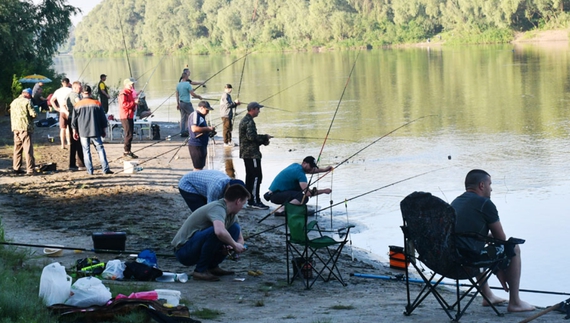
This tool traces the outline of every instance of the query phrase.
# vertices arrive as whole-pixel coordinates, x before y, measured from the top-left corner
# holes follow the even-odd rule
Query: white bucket
[[[181,292],[176,290],[164,289],[156,289],[155,291],[157,292],[158,296],[158,300],[165,300],[167,304],[173,305],[174,306],[178,306],[181,295]]]
[[[136,173],[138,170],[138,162],[136,161],[124,161],[124,173],[130,173],[128,174]]]

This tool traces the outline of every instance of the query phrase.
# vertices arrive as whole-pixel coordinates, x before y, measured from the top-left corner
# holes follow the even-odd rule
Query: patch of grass
[[[294,315],[290,314],[281,318],[284,319],[295,319],[296,317]]]
[[[223,313],[219,311],[206,308],[201,308],[203,309],[197,310],[192,312],[192,314],[198,318],[203,319],[215,319],[222,315]]]
[[[261,307],[265,306],[264,301],[265,300],[259,300],[255,302],[254,306],[257,307]]]
[[[330,309],[337,310],[351,310],[355,309],[355,307],[351,305],[336,305],[329,307]]]

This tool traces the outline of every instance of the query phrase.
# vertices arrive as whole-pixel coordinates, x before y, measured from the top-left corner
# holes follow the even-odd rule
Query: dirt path
[[[57,162],[58,172],[31,176],[16,176],[11,173],[11,139],[7,118],[3,117],[0,123],[0,133],[5,139],[0,151],[0,203],[2,210],[2,221],[8,238],[15,242],[45,244],[58,244],[88,249],[93,247],[91,236],[92,232],[127,231],[127,250],[139,251],[145,248],[152,248],[158,253],[170,254],[170,241],[188,214],[188,210],[177,189],[178,179],[190,169],[186,148],[180,149],[180,158],[172,158],[174,150],[183,144],[181,137],[168,141],[135,141],[133,151],[137,151],[144,171],[134,174],[119,173],[108,176],[99,173],[91,177],[83,171],[66,171],[67,151],[62,152],[57,141],[51,144],[47,140],[47,134],[57,136],[58,128],[38,128],[35,137],[37,163]],[[222,282],[212,283],[190,281],[186,283],[144,283],[145,287],[180,290],[190,311],[205,308],[221,311],[222,315],[216,320],[203,320],[203,322],[273,322],[280,319],[289,322],[446,322],[446,316],[432,297],[427,298],[425,305],[408,317],[403,315],[406,298],[405,285],[401,282],[351,277],[354,272],[381,275],[402,274],[360,250],[354,250],[356,260],[352,261],[348,249],[341,258],[340,267],[349,286],[344,287],[337,282],[317,282],[312,290],[304,290],[299,281],[287,286],[283,226],[245,240],[249,249],[237,262],[225,261],[222,267],[236,271],[236,277],[245,278],[243,282],[234,281],[234,277],[223,277]],[[246,237],[282,224],[284,219],[271,216],[260,224],[256,222],[268,212],[245,210],[239,216]],[[481,307],[477,299],[461,322],[516,322],[531,315],[527,313],[509,314],[499,319],[490,309]],[[35,261],[42,266],[56,260],[69,268],[77,259],[92,256],[91,252],[76,253],[67,249],[60,258],[48,258],[42,255],[42,249],[33,249],[37,254]],[[122,161],[117,159],[122,154],[122,144],[106,142],[105,146],[113,171],[122,170]],[[161,269],[166,271],[191,273],[192,269],[182,266],[173,258],[161,257],[158,262]],[[221,145],[215,145],[214,169],[224,169],[224,155],[229,156]],[[534,322],[549,322],[563,319],[562,314],[550,313]],[[162,137],[176,133],[176,126],[161,125]],[[115,257],[125,260],[128,255],[97,254],[104,261]],[[251,270],[260,270],[264,274],[256,278],[246,274]],[[122,282],[105,281],[105,284],[119,284]],[[506,306],[500,310],[506,313]]]

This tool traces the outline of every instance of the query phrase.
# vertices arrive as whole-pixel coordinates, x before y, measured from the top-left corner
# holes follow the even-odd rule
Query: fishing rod
[[[335,204],[331,204],[330,206],[318,210],[318,212],[320,212],[342,204],[372,193],[391,186],[410,180],[424,175],[445,169],[450,167],[452,166],[448,166],[429,171],[409,177],[380,187],[366,192],[350,198],[346,199],[341,202]]]
[[[252,52],[248,53],[246,53],[246,54],[233,61],[233,62],[226,66],[216,73],[204,81],[193,90],[195,90],[199,89],[202,85],[203,87],[205,83],[211,79],[216,76],[229,67],[233,65],[237,62],[243,58],[244,58],[251,54]]]
[[[119,20],[120,28],[124,46],[125,48],[125,52],[131,79],[133,76],[133,75],[129,58],[126,42],[123,29],[120,13],[119,14]]]
[[[326,143],[331,130],[338,111],[351,77],[356,65],[356,63],[361,52],[359,51],[350,71],[349,75],[347,79],[340,98],[334,113],[322,145],[316,161],[318,164]],[[308,182],[310,184],[305,188],[302,200],[302,204],[307,197],[307,193],[312,182],[314,174],[312,172]],[[332,168],[324,174],[330,173],[334,168]],[[331,198],[331,205],[332,203],[332,196]]]
[[[265,105],[264,104],[264,108],[281,111],[285,112],[289,112],[292,113],[292,111],[278,108],[273,107]],[[207,101],[220,101],[220,99],[212,98],[202,98],[202,100]],[[250,103],[251,102],[240,102],[240,104],[244,104],[246,105]]]
[[[121,250],[103,249],[94,249],[96,248],[91,249],[75,247],[70,247],[50,245],[33,244],[19,243],[0,241],[0,244],[4,245],[19,246],[27,247],[44,248],[59,249],[79,251],[93,252],[97,253],[118,254],[135,254],[139,255],[140,251]],[[169,257],[175,257],[175,254],[164,254],[156,253],[156,256]]]
[[[267,100],[284,91],[302,82],[311,77],[309,76],[304,79],[295,83],[292,85],[282,90],[281,90],[275,94],[272,95],[265,99],[258,102],[258,103],[262,103],[262,102]],[[241,113],[245,112],[245,110],[238,113],[236,108],[236,113],[234,114],[234,118],[235,120],[235,116]],[[214,126],[214,128],[219,126],[223,124],[223,122],[221,122]],[[201,136],[203,134],[199,134],[198,133],[197,138]],[[282,111],[290,112],[292,111],[283,110]],[[280,110],[281,109],[276,109],[278,110]],[[273,108],[275,109],[277,108]]]
[[[237,101],[239,102],[240,95],[242,82],[244,74],[247,58],[245,58],[243,62],[238,89],[237,96]],[[251,25],[253,25],[255,20],[258,2],[256,1],[254,9],[252,15]],[[236,108],[236,113],[233,114],[232,119],[232,124],[235,123],[235,119],[237,112],[237,106],[233,107]],[[247,55],[249,49],[250,41],[248,40],[246,44],[246,53]],[[250,37],[246,37],[247,40]]]
[[[166,55],[167,54],[164,54],[157,64],[156,66],[149,77],[148,78],[145,84],[141,90],[140,89],[140,93],[143,93],[147,86],[154,73],[155,73],[157,69],[160,65],[160,64]]]
[[[436,115],[427,115],[415,119],[408,122],[394,129],[373,141],[369,144],[364,147],[342,161],[332,168],[334,169],[338,168],[340,166],[369,147],[376,143],[382,139],[399,130],[415,122],[428,117],[438,116]],[[313,182],[310,182],[308,186],[313,184],[319,181],[320,180],[332,171],[333,170],[330,170],[318,178]]]
[[[208,81],[220,73],[224,70],[231,66],[243,58],[252,53],[246,53],[246,55],[242,56],[223,68],[219,71],[203,82],[194,89],[195,90],[196,90],[202,86]],[[165,99],[158,107],[151,112],[151,116],[152,115],[162,106],[174,95],[176,94],[176,89],[172,94]],[[144,119],[146,120],[148,117]]]
[[[275,139],[275,138],[280,139],[311,139],[320,140],[324,138],[318,137],[305,137],[287,136],[282,137],[276,136],[272,138]],[[353,140],[343,139],[329,138],[329,140],[340,141],[353,142],[357,142]]]
[[[86,65],[83,69],[81,73],[78,77],[77,79],[80,80],[87,67],[88,67],[90,63],[93,58],[92,56]]]
[[[351,273],[350,276],[356,277],[367,278],[388,280],[399,281],[405,281],[404,274],[399,274],[394,276],[386,276],[370,274],[355,273]],[[563,292],[547,291],[536,290],[526,289],[519,289],[520,292],[535,293],[555,295],[570,295],[570,293]],[[422,279],[408,278],[409,282],[416,283],[425,283]],[[441,285],[451,285],[455,286],[455,283],[448,283],[443,281],[438,283]],[[500,290],[505,290],[501,287],[490,286],[491,289]],[[461,287],[472,287],[472,285],[466,284],[457,284]],[[430,282],[431,284],[435,284],[437,282]]]
[[[246,240],[247,240],[258,235],[268,232],[285,225],[285,223],[281,223],[281,224],[273,226],[265,230],[248,236],[243,239]],[[270,213],[271,214],[274,212]]]
[[[360,51],[359,51],[352,66],[351,70],[347,79],[340,98],[334,113],[330,124],[325,137],[324,140],[323,144],[317,158],[317,163],[319,163],[320,159],[328,137],[332,128],[335,119],[339,109],[341,103],[345,93],[353,72],[355,68],[358,58],[360,54]]]

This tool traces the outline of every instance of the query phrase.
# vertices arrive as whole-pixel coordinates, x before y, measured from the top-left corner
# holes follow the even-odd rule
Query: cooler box
[[[125,250],[126,236],[126,232],[104,232],[100,233],[93,233],[92,236],[93,241],[95,250],[99,249],[100,250],[114,250],[123,251]]]

